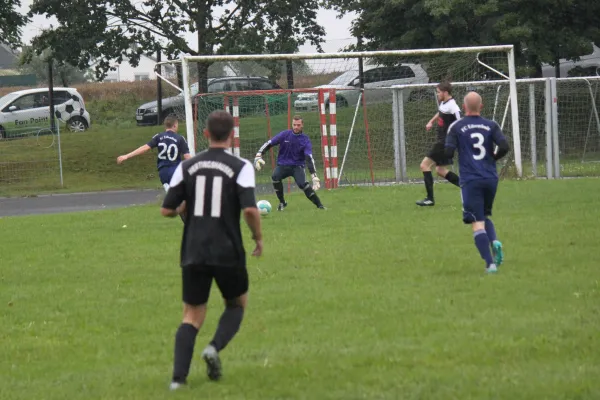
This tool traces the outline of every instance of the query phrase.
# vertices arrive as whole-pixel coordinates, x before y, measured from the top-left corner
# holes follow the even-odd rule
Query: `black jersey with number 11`
[[[256,207],[255,192],[255,177],[252,165],[249,161],[235,156],[222,149],[210,148],[181,163],[175,171],[163,204],[163,208],[176,209],[185,199],[187,210],[181,249],[181,266],[204,265],[216,267],[239,266],[245,265],[245,251],[243,245],[240,224],[240,215],[243,208]]]

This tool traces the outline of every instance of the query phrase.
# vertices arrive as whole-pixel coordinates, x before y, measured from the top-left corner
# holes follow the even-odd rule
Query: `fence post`
[[[560,167],[560,151],[558,135],[559,135],[558,114],[558,96],[557,89],[556,78],[550,78],[551,80],[552,111],[552,133],[553,137],[552,144],[553,152],[554,174],[554,178],[560,178],[561,174]]]
[[[530,131],[531,158],[532,168],[532,175],[537,178],[537,161],[536,128],[536,120],[535,89],[535,84],[533,83],[529,85],[529,109]]]
[[[394,158],[395,180],[398,184],[402,179],[401,165],[400,156],[400,138],[399,140],[400,130],[399,111],[398,96],[402,89],[392,89],[392,93],[393,95],[392,99],[393,123],[393,138]]]
[[[546,176],[549,180],[554,178],[553,168],[552,154],[552,94],[550,82],[550,78],[545,79],[545,121],[546,143]]]

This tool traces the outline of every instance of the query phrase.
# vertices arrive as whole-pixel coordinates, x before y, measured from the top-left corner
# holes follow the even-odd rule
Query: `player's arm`
[[[274,146],[279,145],[281,138],[282,132],[277,135],[263,144],[258,151],[255,156],[253,164],[257,171],[260,171],[262,167],[265,163],[263,159],[262,155]]]
[[[183,178],[183,170],[181,162],[177,167],[174,173],[169,184],[169,189],[162,204],[161,211],[162,216],[167,217],[173,217],[185,213],[186,208],[185,195],[185,184]]]
[[[312,186],[315,191],[320,188],[320,181],[316,172],[316,165],[312,153],[312,145],[310,139],[304,149],[306,164],[311,175],[313,184]]]
[[[509,153],[510,147],[506,138],[503,134],[498,124],[496,124],[492,132],[492,138],[494,142],[498,147],[496,151],[493,156],[495,160],[499,160]]]
[[[261,218],[256,204],[255,191],[255,177],[254,172],[250,163],[246,162],[239,174],[236,182],[237,184],[237,189],[240,206],[243,211],[243,218],[250,229],[252,233],[252,238],[255,242],[256,246],[252,254],[255,256],[260,256],[263,248],[261,225]]]
[[[455,122],[449,126],[449,127],[445,143],[445,156],[449,159],[453,158],[455,151],[458,146],[458,134],[455,128]]]
[[[119,156],[117,159],[117,163],[120,164],[127,160],[131,158],[142,154],[150,150],[151,150],[151,148],[148,144],[144,144],[135,150],[127,154]]]
[[[180,137],[180,152],[183,156],[183,159],[186,160],[190,158],[192,158],[191,157],[188,145],[186,140],[182,137]]]
[[[426,125],[426,129],[428,130],[432,129],[433,125],[435,122],[439,117],[439,112],[437,112],[428,122]]]

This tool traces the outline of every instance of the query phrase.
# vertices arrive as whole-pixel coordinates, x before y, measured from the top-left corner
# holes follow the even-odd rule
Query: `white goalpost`
[[[179,88],[185,103],[176,113],[186,122],[187,140],[193,155],[207,144],[201,132],[207,115],[213,109],[225,109],[232,113],[235,123],[235,140],[232,152],[245,158],[251,158],[262,143],[281,130],[288,129],[292,115],[302,115],[306,134],[312,139],[314,157],[327,182],[326,188],[334,188],[338,185],[397,181],[399,169],[405,171],[415,167],[411,157],[398,157],[400,153],[413,152],[419,159],[425,153],[428,140],[423,131],[424,124],[435,112],[425,118],[435,104],[431,99],[436,84],[446,79],[454,85],[471,83],[496,86],[501,84],[508,89],[505,102],[500,99],[505,94],[495,93],[494,111],[509,125],[513,144],[514,164],[518,176],[522,176],[521,139],[519,133],[519,113],[513,45],[472,47],[328,53],[184,56],[180,59],[162,62],[156,65],[181,64],[183,87]],[[201,71],[207,71],[208,93],[199,93]],[[406,123],[402,130],[398,112],[402,108]],[[253,84],[260,79],[271,82],[273,86]],[[344,150],[339,152],[340,159],[338,174],[338,146]]]

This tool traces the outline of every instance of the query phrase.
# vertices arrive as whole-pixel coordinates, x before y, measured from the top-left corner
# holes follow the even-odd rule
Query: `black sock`
[[[311,186],[309,185],[304,191],[306,197],[318,207],[322,206],[322,204],[318,196]]]
[[[175,382],[184,383],[189,373],[191,362],[193,355],[196,338],[198,331],[193,325],[182,323],[178,329],[175,338],[175,356],[174,361],[173,376],[172,380]]]
[[[217,351],[221,351],[233,338],[239,329],[243,318],[244,308],[240,306],[233,307],[227,306],[224,311],[221,317],[215,334],[210,344],[214,346]]]
[[[447,180],[451,183],[455,185],[455,186],[459,186],[459,176],[453,172],[451,171],[450,171],[446,174],[445,179]]]
[[[278,200],[279,198],[280,203],[285,203],[283,191],[283,185],[282,181],[279,181],[275,182],[274,180],[273,184]]]
[[[424,181],[427,193],[427,197],[428,199],[433,201],[434,200],[433,189],[433,176],[431,171],[426,171],[428,172],[423,172],[424,177]]]

